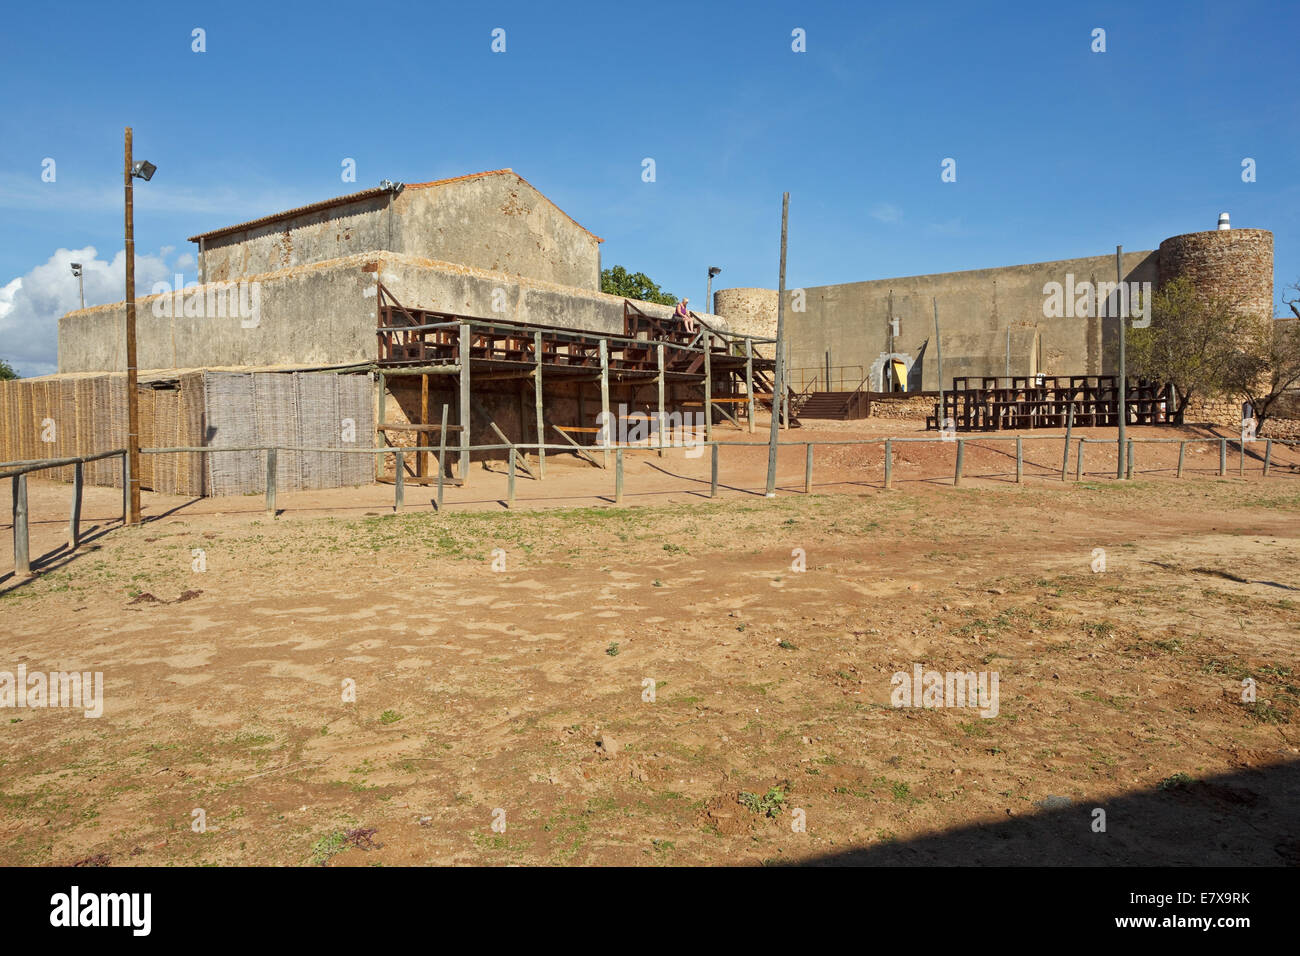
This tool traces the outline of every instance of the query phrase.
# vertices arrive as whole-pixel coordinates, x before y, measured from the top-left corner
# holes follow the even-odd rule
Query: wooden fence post
[[[954,487],[960,487],[963,473],[964,461],[965,443],[965,439],[958,439],[957,446],[954,479]]]
[[[404,452],[400,450],[396,452],[395,460],[396,464],[395,479],[395,489],[394,508],[395,512],[404,506]],[[420,454],[417,452],[417,461]]]
[[[621,504],[623,500],[624,486],[624,448],[620,444],[615,451],[615,504]]]
[[[277,456],[277,450],[274,446],[266,450],[266,506],[268,517],[274,518],[276,514]]]
[[[75,551],[79,547],[80,527],[84,477],[84,464],[81,460],[74,463],[74,474],[73,491],[69,522],[68,548]]]
[[[884,473],[884,484],[885,490],[892,490],[892,439],[886,439],[885,444]]]
[[[810,493],[812,485],[814,451],[814,447],[812,443],[806,443],[805,448],[805,481],[804,494]]]
[[[15,576],[22,577],[30,575],[30,563],[27,488],[26,474],[13,476],[12,495],[12,504]]]
[[[719,453],[717,444],[711,444],[711,481],[710,498],[716,498],[718,491],[718,469]]]

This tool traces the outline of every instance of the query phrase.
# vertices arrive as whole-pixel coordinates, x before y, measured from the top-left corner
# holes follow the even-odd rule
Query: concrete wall
[[[201,258],[201,274],[205,281],[230,281],[391,247],[394,241],[388,194],[382,194],[354,202],[252,227],[205,240]]]
[[[955,376],[1007,375],[1006,351],[1010,337],[1010,374],[1098,374],[1111,371],[1109,353],[1116,326],[1115,320],[1092,317],[1047,318],[1044,314],[1044,284],[1065,281],[1068,274],[1077,282],[1114,282],[1115,256],[1107,255],[1016,266],[786,290],[786,314],[793,384],[821,373],[826,364],[851,367],[832,374],[846,381],[858,366],[874,391],[883,389],[881,374],[891,353],[908,367],[908,390],[938,389],[932,298],[939,299],[945,388]],[[1155,252],[1128,252],[1123,258],[1124,281],[1157,283]],[[760,325],[763,317],[746,315],[745,322]],[[718,302],[725,303],[731,290],[719,290]],[[897,333],[892,335],[890,316],[897,317]]]
[[[595,291],[599,289],[599,239],[577,224],[531,185],[513,172],[505,171],[409,187],[394,196],[387,193],[206,239],[202,253],[204,281],[228,281],[365,253],[391,251]]]
[[[623,330],[623,300],[616,296],[405,255],[385,253],[378,257],[366,254],[253,276],[261,303],[256,321],[235,316],[165,314],[174,311],[175,297],[148,296],[137,300],[137,343],[140,369],[175,369],[339,365],[371,362],[377,357],[375,288],[377,276],[407,308],[427,308],[508,322],[548,325],[618,334]],[[122,303],[71,312],[59,319],[59,369],[61,373],[124,370],[125,307]],[[637,303],[645,313],[663,317],[671,316],[671,306]],[[493,312],[496,290],[501,291],[506,311]],[[722,331],[728,327],[721,317],[704,316]],[[195,287],[201,294],[216,284]]]
[[[407,188],[394,201],[396,245],[387,247],[401,253],[532,278],[590,291],[599,291],[599,240],[569,217],[531,185],[514,173],[498,174]]]

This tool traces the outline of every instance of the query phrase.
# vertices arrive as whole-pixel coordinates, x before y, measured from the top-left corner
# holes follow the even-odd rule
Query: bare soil
[[[68,486],[32,480],[34,579],[14,579],[7,538],[0,556],[0,669],[102,671],[106,687],[102,718],[67,709],[0,709],[0,864],[476,864],[1023,863],[1300,864],[1297,626],[1300,622],[1300,491],[1293,452],[1275,449],[1272,475],[1218,476],[1217,446],[1189,452],[1183,480],[1172,478],[1178,446],[1140,446],[1136,481],[1114,481],[1115,451],[1089,445],[1085,480],[1061,482],[1061,442],[1026,441],[1026,483],[1014,483],[1014,444],[975,439],[967,447],[964,487],[952,488],[952,447],[896,445],[895,491],[883,491],[880,447],[818,449],[812,494],[803,494],[803,448],[782,450],[778,498],[762,498],[765,448],[723,449],[720,499],[708,499],[709,456],[628,454],[626,499],[613,507],[613,475],[567,456],[550,458],[545,483],[519,477],[517,508],[506,511],[504,467],[476,468],[440,515],[416,486],[393,515],[391,485],[280,496],[281,517],[268,519],[260,497],[195,501],[146,495],[146,524],[120,529],[120,491],[87,489],[87,540],[75,555],[62,550]],[[891,707],[891,674],[923,669],[998,673],[999,710]],[[789,433],[791,440],[900,433],[898,423],[831,424]],[[1241,701],[1245,679],[1256,681],[1257,701]]]

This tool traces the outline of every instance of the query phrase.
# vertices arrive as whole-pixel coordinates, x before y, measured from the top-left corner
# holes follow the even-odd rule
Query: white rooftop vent
[[[1218,223],[1218,230],[1225,231],[1231,229],[1229,214],[1226,211],[1219,214]]]

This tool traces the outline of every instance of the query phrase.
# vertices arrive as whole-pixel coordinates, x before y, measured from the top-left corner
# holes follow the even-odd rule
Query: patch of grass
[[[1179,772],[1168,777],[1159,782],[1158,789],[1165,791],[1173,790],[1189,786],[1194,781],[1187,773]]]
[[[402,719],[402,715],[393,710],[389,709],[384,711],[380,716],[379,720],[382,724],[386,725],[394,723]]]
[[[782,787],[773,787],[761,796],[755,793],[742,791],[738,796],[738,802],[754,813],[770,818],[778,816],[782,811],[788,795]]]
[[[315,866],[323,866],[330,858],[343,850],[346,842],[346,834],[341,830],[330,833],[313,844],[309,858],[309,864]]]
[[[620,653],[620,646],[618,642],[611,642],[604,652],[609,656],[614,657]]]

